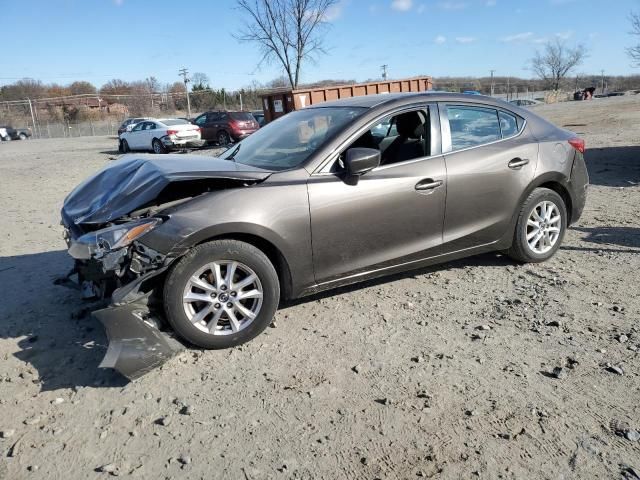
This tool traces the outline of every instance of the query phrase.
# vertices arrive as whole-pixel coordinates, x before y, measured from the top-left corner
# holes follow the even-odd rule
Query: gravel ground
[[[551,261],[538,265],[517,265],[497,254],[484,255],[304,299],[278,311],[275,327],[245,346],[225,351],[189,350],[138,381],[129,384],[115,373],[96,368],[107,347],[103,330],[74,292],[51,283],[72,265],[64,250],[58,214],[64,195],[89,174],[117,157],[114,138],[100,137],[0,143],[0,439],[0,478],[105,478],[116,475],[144,478],[368,478],[395,479],[428,478],[611,479],[640,477],[640,308],[638,271],[640,264],[640,96],[543,106],[536,111],[585,137],[592,185],[583,219],[569,231],[563,247]]]

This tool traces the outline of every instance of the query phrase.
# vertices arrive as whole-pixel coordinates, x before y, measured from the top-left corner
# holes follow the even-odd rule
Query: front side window
[[[300,165],[304,162],[322,146],[347,125],[365,112],[367,108],[353,107],[318,107],[303,109],[289,113],[268,124],[226,151],[221,157],[241,163],[264,169],[276,171],[290,169]]]
[[[497,110],[489,108],[465,106],[446,106],[451,136],[452,150],[454,151],[485,144],[502,139]]]
[[[416,110],[389,115],[378,120],[367,130],[342,151],[337,160],[325,166],[322,172],[340,173],[344,171],[344,156],[350,148],[366,148],[379,150],[381,155],[380,165],[390,165],[429,156],[431,155],[431,128],[429,110],[426,106]]]

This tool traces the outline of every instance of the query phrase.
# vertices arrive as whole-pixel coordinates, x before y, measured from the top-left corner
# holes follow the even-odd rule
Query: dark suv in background
[[[259,124],[251,113],[239,111],[212,111],[203,113],[192,122],[201,128],[201,133],[202,139],[208,142],[216,142],[220,145],[224,145],[241,140],[259,129]]]

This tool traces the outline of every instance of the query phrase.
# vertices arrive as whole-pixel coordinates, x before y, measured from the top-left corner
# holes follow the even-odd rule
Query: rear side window
[[[189,124],[190,122],[180,119],[166,119],[168,120],[164,120],[161,122],[168,126],[180,125]]]
[[[517,117],[508,113],[499,110],[499,116],[502,138],[507,138],[513,136],[517,134],[519,130]]]
[[[479,107],[457,106],[447,106],[447,111],[451,135],[452,149],[454,151],[485,144],[502,139],[497,110],[488,108]]]

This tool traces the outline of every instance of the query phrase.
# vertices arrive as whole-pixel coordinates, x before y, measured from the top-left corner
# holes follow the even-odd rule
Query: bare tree
[[[297,88],[299,82],[302,63],[306,60],[313,59],[316,55],[324,53],[322,31],[327,22],[327,17],[336,8],[337,0],[237,0],[237,6],[247,17],[244,30],[236,38],[242,41],[253,42],[259,45],[263,54],[261,61],[275,61],[282,66],[292,88]]]
[[[558,90],[561,82],[574,68],[581,64],[586,56],[586,51],[580,44],[573,48],[568,47],[561,39],[557,38],[546,43],[543,51],[536,51],[535,55],[531,60],[531,69],[537,76],[552,86],[553,90]]]
[[[209,85],[210,81],[209,77],[205,73],[199,72],[195,72],[191,77],[191,81],[193,86],[193,90],[202,90],[210,88]]]
[[[640,37],[640,14],[636,13],[630,13],[630,19],[632,27],[632,31],[630,33],[635,36]],[[629,56],[633,61],[636,66],[640,67],[640,43],[626,49]]]

